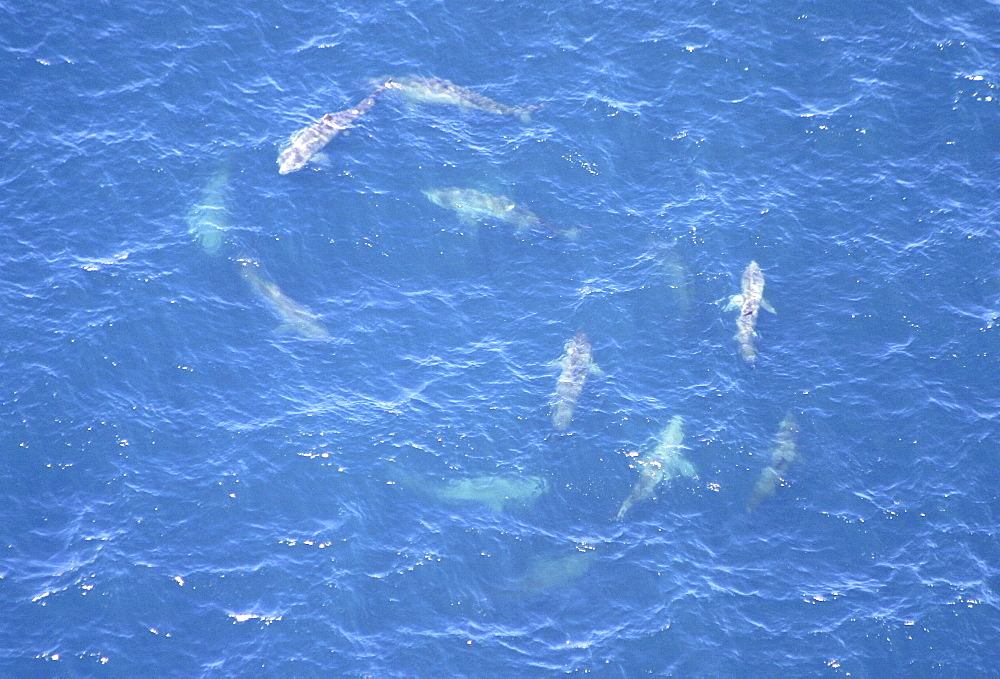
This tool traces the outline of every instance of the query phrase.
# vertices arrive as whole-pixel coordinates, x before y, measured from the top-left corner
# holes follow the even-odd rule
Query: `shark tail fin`
[[[626,514],[632,503],[626,500],[619,509],[610,515],[610,520],[618,522],[623,522]]]
[[[547,105],[544,103],[526,106],[520,109],[519,108],[518,116],[519,120],[524,123],[531,123],[531,114]]]
[[[567,239],[574,242],[578,240],[581,234],[592,229],[593,227],[586,225],[577,225],[569,228],[560,230],[559,233]]]

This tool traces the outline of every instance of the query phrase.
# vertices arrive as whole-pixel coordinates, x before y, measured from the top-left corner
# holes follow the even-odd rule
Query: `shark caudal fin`
[[[628,510],[629,510],[633,503],[629,497],[623,503],[618,510],[610,515],[610,520],[615,521],[622,522]]]
[[[519,110],[518,115],[519,120],[523,123],[531,123],[531,114],[538,110],[545,107],[545,103],[526,106]]]

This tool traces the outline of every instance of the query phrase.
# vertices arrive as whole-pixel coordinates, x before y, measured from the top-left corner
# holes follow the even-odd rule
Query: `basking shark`
[[[462,223],[469,227],[485,221],[494,220],[510,224],[518,233],[529,229],[547,230],[574,240],[580,229],[559,229],[539,217],[533,212],[517,204],[504,195],[496,195],[465,188],[447,187],[423,191],[424,195],[435,205],[454,211]]]
[[[288,174],[302,168],[305,164],[340,132],[353,126],[354,121],[372,108],[378,96],[390,84],[386,81],[354,107],[335,113],[328,113],[312,124],[294,133],[278,157],[279,174]]]
[[[193,207],[186,217],[189,232],[201,246],[206,254],[213,256],[218,255],[223,244],[225,232],[228,227],[228,213],[226,202],[229,174],[227,168],[222,168],[213,174],[203,189],[200,202]]]
[[[697,473],[694,466],[682,453],[683,429],[683,418],[675,415],[669,423],[659,434],[658,443],[654,449],[637,460],[640,476],[639,480],[614,517],[617,521],[623,520],[626,513],[634,504],[652,497],[658,485],[679,477],[693,477]]]
[[[649,256],[658,266],[661,275],[672,292],[672,297],[681,318],[687,318],[691,308],[691,275],[681,256],[677,243],[661,239],[651,240],[649,251]]]
[[[552,402],[552,417],[554,429],[562,431],[569,427],[577,403],[588,375],[593,374],[597,376],[603,375],[603,371],[594,363],[592,356],[592,346],[586,334],[582,330],[565,343],[563,356],[557,360],[562,369],[557,382],[555,395]]]
[[[446,502],[475,503],[485,505],[491,512],[500,512],[511,506],[524,506],[532,503],[548,490],[548,484],[544,478],[525,474],[503,474],[485,475],[448,479],[427,479],[411,473],[402,473],[398,476],[400,484],[404,486]]]
[[[789,410],[779,426],[769,465],[764,469],[756,484],[746,505],[747,512],[751,512],[765,500],[774,494],[778,485],[783,479],[789,468],[797,459],[796,441],[799,428],[794,414]]]
[[[516,117],[523,122],[530,122],[530,113],[544,106],[544,104],[522,107],[516,107],[505,105],[476,92],[443,79],[418,77],[391,78],[386,87],[398,93],[408,100],[417,103],[449,105],[480,110],[491,113]]]
[[[278,332],[289,332],[308,338],[323,338],[328,336],[327,330],[317,319],[313,313],[284,294],[277,285],[262,278],[258,265],[243,258],[240,262],[240,274],[247,282],[253,291],[282,322]]]
[[[598,556],[597,551],[594,547],[577,546],[574,550],[564,554],[534,557],[524,572],[510,583],[506,589],[514,596],[527,598],[534,597],[556,589],[566,588],[583,578],[592,567]]]
[[[733,296],[725,308],[727,310],[739,308],[740,313],[737,319],[737,333],[735,338],[739,343],[741,356],[747,361],[753,363],[757,353],[754,341],[757,335],[755,328],[760,307],[773,313],[777,313],[769,302],[763,298],[764,276],[757,262],[752,260],[744,272],[742,277],[741,294]]]

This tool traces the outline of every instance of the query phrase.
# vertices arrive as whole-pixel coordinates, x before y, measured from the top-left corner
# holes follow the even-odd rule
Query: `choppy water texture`
[[[540,676],[588,672],[607,677],[972,676],[995,672],[1000,631],[996,356],[1000,339],[1000,234],[996,228],[1000,147],[1000,6],[995,2],[429,2],[133,2],[0,2],[4,89],[0,286],[4,329],[0,594],[0,673],[6,676]],[[327,161],[279,176],[276,156],[295,130],[360,101],[388,76],[440,77],[519,111],[517,116],[384,94],[373,108],[326,146]],[[675,415],[684,418],[683,454],[698,476],[671,478],[618,522],[611,519],[640,477],[636,464]],[[583,330],[605,377],[587,377],[565,433],[553,430],[551,409],[564,343]],[[759,314],[753,366],[739,356],[735,312],[722,310],[751,260],[759,262],[776,315]],[[451,186],[505,198],[539,221],[444,210],[425,194]],[[775,492],[747,513],[751,491],[769,465],[786,412],[798,420],[794,457]]]

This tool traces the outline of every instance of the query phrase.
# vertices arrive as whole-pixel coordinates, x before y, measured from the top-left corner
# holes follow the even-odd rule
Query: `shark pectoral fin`
[[[737,294],[730,297],[728,303],[724,306],[724,311],[729,311],[737,309],[741,307],[743,303],[743,299],[742,295]]]
[[[601,378],[606,376],[606,372],[602,369],[595,363],[591,363],[588,369],[588,373],[592,376],[596,378]]]
[[[331,160],[328,154],[324,152],[317,152],[309,160],[310,163],[318,167],[326,169],[330,168],[332,164]]]
[[[761,298],[761,307],[773,314],[777,313],[773,306],[772,306],[768,300]]]

